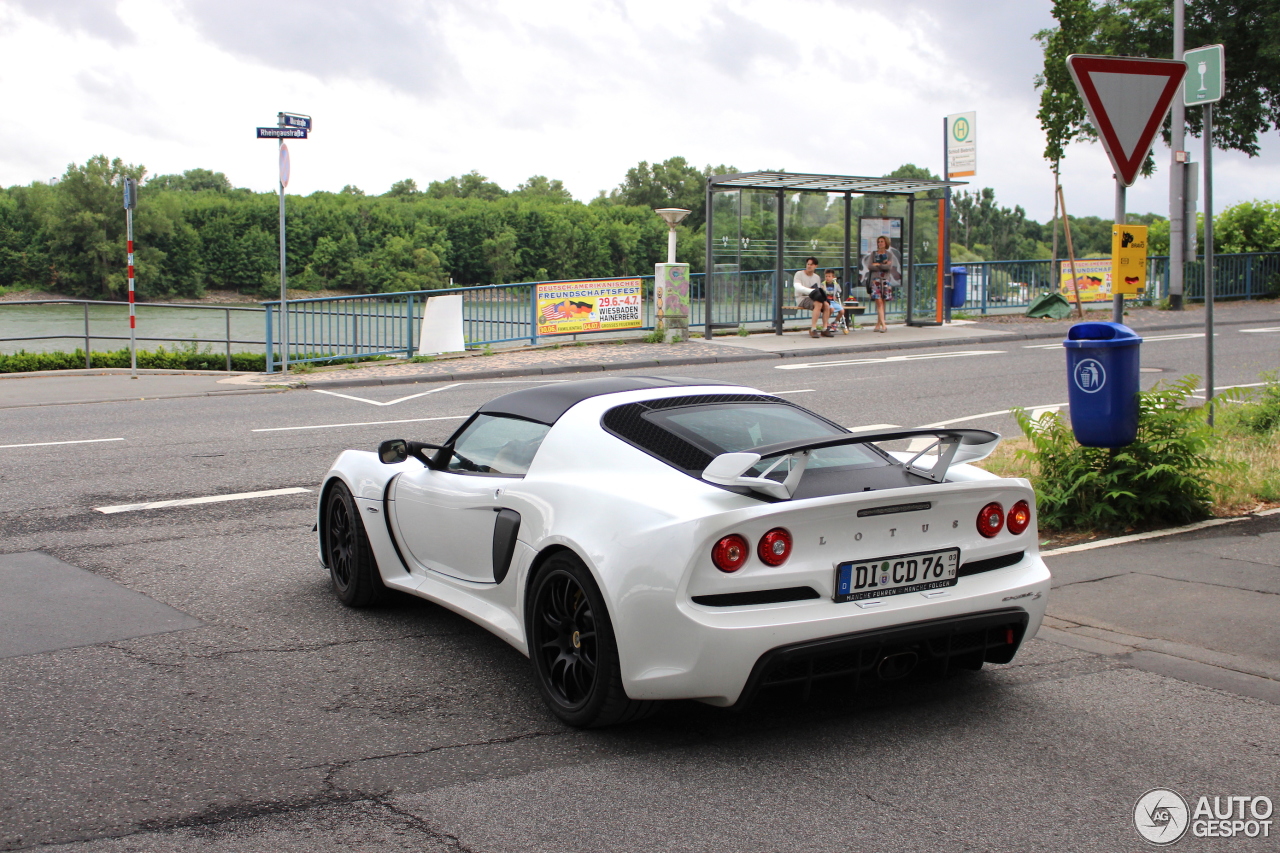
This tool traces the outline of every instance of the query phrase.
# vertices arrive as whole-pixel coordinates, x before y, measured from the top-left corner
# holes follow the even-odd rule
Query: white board
[[[465,340],[463,330],[463,303],[461,294],[428,297],[424,309],[419,340],[418,355],[432,355],[449,352],[457,352],[465,350]]]

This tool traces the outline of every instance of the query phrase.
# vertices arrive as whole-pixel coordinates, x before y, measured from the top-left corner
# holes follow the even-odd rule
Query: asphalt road
[[[537,699],[528,662],[504,643],[444,609],[407,598],[373,611],[348,611],[334,600],[315,556],[313,492],[108,514],[95,507],[315,486],[337,452],[397,436],[439,441],[479,403],[525,382],[470,383],[13,409],[0,411],[4,437],[0,449],[0,556],[37,552],[93,576],[41,562],[47,607],[101,579],[105,605],[157,630],[68,648],[47,637],[50,650],[0,659],[0,848],[88,851],[567,850],[1118,850],[1144,847],[1130,820],[1135,799],[1158,785],[1226,795],[1274,794],[1280,727],[1276,705],[1148,672],[1116,660],[1043,640],[1032,641],[1013,664],[937,681],[909,681],[853,697],[835,694],[730,713],[689,702],[672,703],[643,725],[581,733],[558,724]],[[831,357],[811,366],[760,362],[654,371],[744,382],[794,399],[848,426],[956,422],[1010,432],[1008,409],[1066,403],[1062,350],[1018,344]],[[1277,334],[1228,330],[1218,336],[1217,385],[1256,383],[1262,370],[1275,369]],[[1203,339],[1151,336],[1143,346],[1144,385],[1202,370]],[[1262,841],[1187,840],[1178,849],[1275,849]],[[114,588],[140,597],[108,599]]]

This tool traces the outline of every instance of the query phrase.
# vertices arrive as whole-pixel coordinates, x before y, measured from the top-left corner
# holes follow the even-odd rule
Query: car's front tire
[[[387,591],[383,584],[352,494],[342,482],[332,484],[325,500],[323,535],[324,552],[329,569],[334,593],[343,604],[355,608],[365,607],[378,603]]]
[[[588,569],[576,555],[562,551],[548,558],[530,584],[527,613],[527,638],[539,690],[548,707],[566,724],[577,727],[600,727],[642,719],[656,710],[657,702],[632,700],[627,696],[622,683],[616,640],[603,598]]]

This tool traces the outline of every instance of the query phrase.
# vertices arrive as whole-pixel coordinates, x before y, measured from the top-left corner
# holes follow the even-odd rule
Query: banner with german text
[[[625,279],[557,282],[536,285],[538,335],[549,335],[616,330],[642,327],[642,311],[641,280],[637,278]]]

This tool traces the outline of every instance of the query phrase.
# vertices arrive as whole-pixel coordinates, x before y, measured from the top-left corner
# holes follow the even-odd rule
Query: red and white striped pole
[[[135,179],[126,178],[124,184],[124,205],[126,214],[127,236],[127,262],[130,344],[131,378],[137,379],[136,348],[135,281],[134,248],[132,216],[133,210],[136,206],[137,196],[137,183]]]

